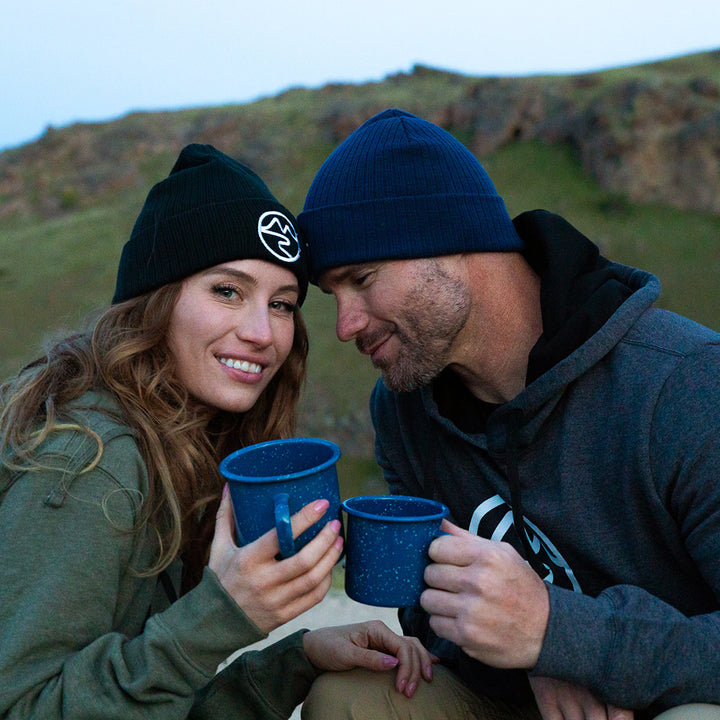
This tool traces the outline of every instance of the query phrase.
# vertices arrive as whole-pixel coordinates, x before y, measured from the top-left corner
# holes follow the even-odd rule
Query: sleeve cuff
[[[559,677],[582,684],[586,683],[588,677],[597,678],[603,677],[604,667],[604,659],[609,648],[607,641],[609,619],[606,615],[607,608],[601,603],[591,597],[569,590],[549,585],[550,610],[546,632],[539,658],[529,675],[536,676]]]
[[[245,614],[223,587],[212,570],[205,568],[202,580],[197,586],[180,598],[165,611],[151,617],[146,625],[146,632],[149,627],[155,626],[171,637],[181,662],[185,663],[190,673],[196,675],[197,688],[201,687],[213,677],[219,665],[237,650],[267,637]]]

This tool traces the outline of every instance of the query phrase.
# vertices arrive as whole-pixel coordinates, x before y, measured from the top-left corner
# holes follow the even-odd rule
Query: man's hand
[[[633,720],[634,714],[632,710],[623,709],[600,701],[587,689],[561,680],[539,677],[531,677],[530,682],[538,707],[544,720]]]
[[[480,538],[444,520],[442,529],[450,534],[433,541],[428,552],[432,561],[425,570],[425,580],[429,588],[421,595],[421,605],[430,615],[430,626],[436,634],[457,644],[469,655],[493,667],[531,669],[537,661],[542,645],[549,615],[549,598],[545,584],[509,544]]]
[[[412,698],[421,678],[428,682],[432,679],[432,665],[437,659],[425,649],[417,638],[397,635],[380,620],[316,630],[303,634],[303,645],[308,658],[318,669],[328,671],[343,671],[358,667],[379,671],[385,671],[397,667],[396,690]]]

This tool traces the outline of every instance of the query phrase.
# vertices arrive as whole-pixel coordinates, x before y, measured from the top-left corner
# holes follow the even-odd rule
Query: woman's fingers
[[[221,501],[216,514],[216,519],[214,535],[211,545],[209,565],[215,571],[217,565],[226,563],[236,547],[234,539],[234,518],[232,505],[227,484],[224,487]]]
[[[369,630],[370,636],[370,647],[383,649],[396,657],[398,661],[398,668],[396,680],[396,689],[411,698],[422,679],[428,681],[432,680],[432,666],[436,658],[426,650],[417,638],[397,635],[383,623],[372,623]]]
[[[277,571],[283,575],[284,583],[278,590],[278,599],[283,611],[292,612],[294,616],[312,607],[323,598],[329,589],[332,581],[331,572],[342,554],[343,540],[339,535],[341,525],[338,520],[332,520],[298,553],[277,563]]]
[[[336,561],[342,549],[343,540],[340,536],[341,524],[338,519],[333,519],[326,524],[315,537],[294,555],[282,560],[282,565],[296,576],[303,575],[324,561],[329,562],[328,552],[337,554]]]
[[[293,556],[277,561],[274,554],[268,563],[266,581],[272,590],[272,599],[268,598],[274,610],[273,617],[278,626],[311,608],[323,599],[330,587],[332,580],[331,573],[341,554],[344,540],[339,536],[341,525],[340,520],[334,519],[327,523],[314,538]],[[299,520],[297,527],[301,528],[305,527],[308,517],[318,516],[325,512],[327,505],[311,503],[294,516]]]
[[[321,670],[344,671],[357,666],[379,671],[397,668],[396,689],[411,698],[422,679],[430,681],[432,677],[431,667],[436,658],[423,647],[417,638],[399,636],[379,620],[345,626],[324,628],[306,633],[303,637],[304,647],[310,661]]]
[[[274,528],[252,543],[238,548],[231,533],[234,523],[232,504],[226,490],[217,513],[215,535],[211,548],[209,565],[225,588],[250,618],[263,631],[268,632],[314,606],[325,596],[331,585],[331,571],[341,554],[343,541],[339,535],[341,524],[337,519],[331,521],[303,548],[293,556],[278,561],[279,546],[276,532]],[[296,537],[322,518],[329,505],[328,500],[317,500],[304,507],[292,517],[293,532]]]
[[[319,521],[326,512],[329,506],[329,502],[324,499],[318,499],[306,505],[291,517],[291,524],[293,537],[296,538],[315,523]],[[254,545],[259,555],[265,558],[274,558],[279,554],[280,550],[276,528],[272,528],[250,545]]]
[[[295,539],[313,525],[325,514],[329,506],[329,501],[326,499],[318,499],[306,505],[291,517],[292,534]]]
[[[282,598],[276,604],[273,616],[275,628],[282,625],[305,612],[321,602],[331,587],[332,579],[328,573],[319,583],[315,584],[306,592],[296,592],[288,588],[283,588],[282,594],[278,597]]]

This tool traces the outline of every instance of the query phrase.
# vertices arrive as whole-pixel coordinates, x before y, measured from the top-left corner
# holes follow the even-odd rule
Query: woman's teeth
[[[261,372],[262,368],[260,365],[246,361],[234,360],[227,358],[219,358],[220,362],[229,367],[246,372],[257,374]]]

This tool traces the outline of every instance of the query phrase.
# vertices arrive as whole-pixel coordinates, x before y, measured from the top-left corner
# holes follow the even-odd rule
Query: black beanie
[[[308,283],[308,269],[305,253],[301,251],[293,215],[278,202],[258,175],[245,166],[209,145],[191,144],[182,150],[169,176],[151,189],[121,255],[113,303],[125,301],[224,262],[246,259],[261,259],[287,268],[297,276],[299,287],[299,305],[305,299]]]
[[[514,228],[503,201],[483,167],[471,152],[448,132],[432,123],[399,109],[389,109],[367,120],[330,154],[317,173],[308,191],[303,211],[298,217],[300,231],[309,248],[312,281],[316,282],[324,271],[333,267],[378,260],[405,259],[485,251],[520,251],[525,246]]]

